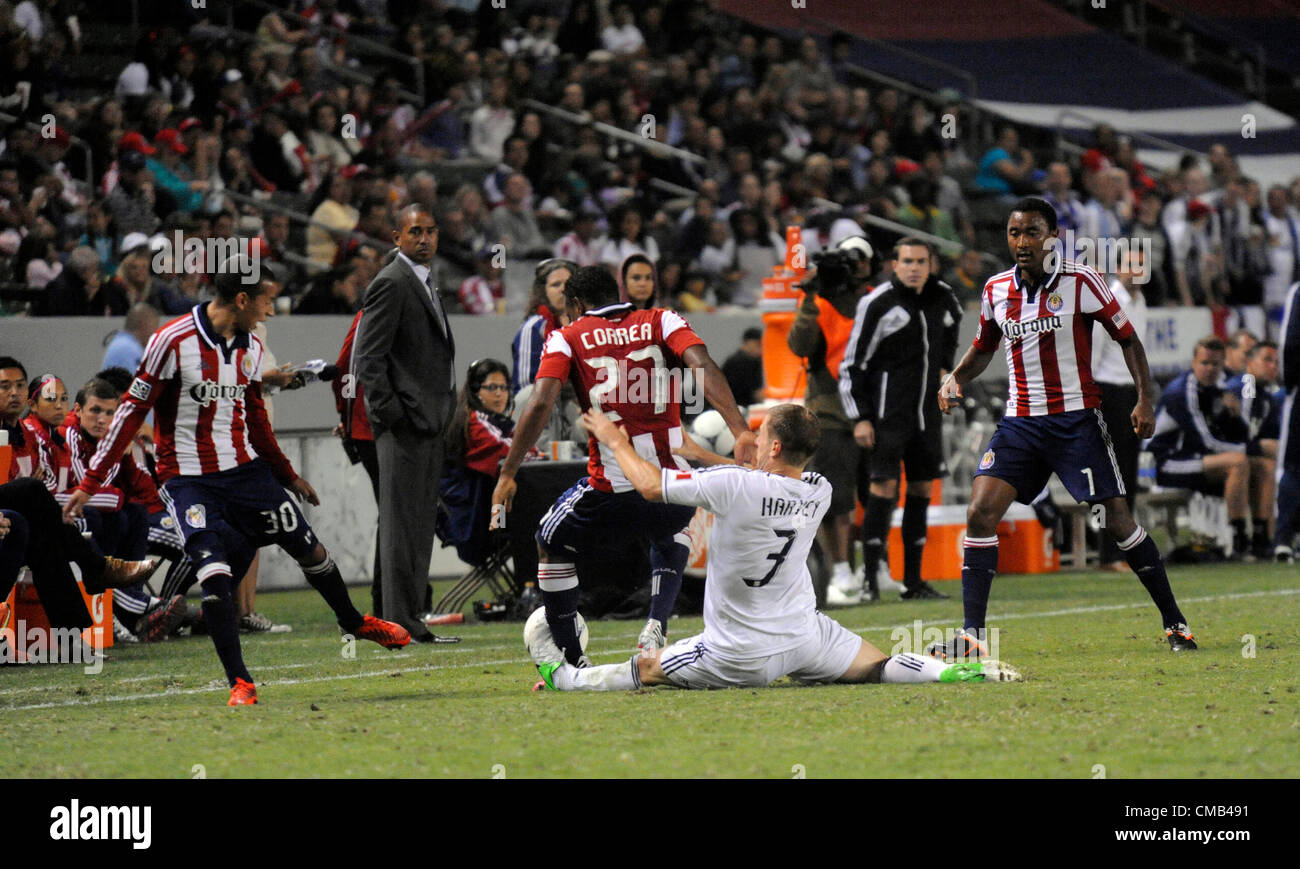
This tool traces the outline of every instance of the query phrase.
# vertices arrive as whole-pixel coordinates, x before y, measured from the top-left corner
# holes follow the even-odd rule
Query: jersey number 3
[[[774,530],[774,534],[785,540],[784,546],[777,552],[769,553],[766,557],[774,562],[767,574],[760,579],[743,578],[743,580],[747,586],[756,588],[764,586],[769,583],[785,559],[794,541],[796,531],[792,529]]]

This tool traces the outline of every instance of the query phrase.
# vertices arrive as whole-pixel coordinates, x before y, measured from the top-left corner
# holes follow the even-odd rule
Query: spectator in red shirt
[[[56,493],[62,490],[66,484],[69,465],[69,459],[64,438],[59,429],[68,413],[68,395],[64,382],[53,374],[44,374],[31,382],[28,388],[28,405],[30,412],[22,421],[26,436],[35,444],[37,473],[32,475],[40,477],[51,492]]]
[[[501,463],[510,449],[515,423],[508,414],[512,400],[509,383],[509,369],[503,362],[489,358],[477,361],[471,367],[460,395],[457,410],[449,425],[447,433],[447,462],[494,478],[498,475]],[[543,455],[535,448],[529,452],[529,458],[539,458]]]

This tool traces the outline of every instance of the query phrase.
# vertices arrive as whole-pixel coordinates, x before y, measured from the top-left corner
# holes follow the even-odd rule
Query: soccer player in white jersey
[[[719,411],[736,439],[735,454],[743,460],[751,458],[754,436],[743,419],[724,375],[708,353],[704,342],[676,312],[655,308],[635,310],[630,302],[619,302],[617,281],[602,266],[579,267],[565,283],[564,292],[571,323],[550,333],[537,371],[533,394],[521,416],[492,496],[494,524],[509,510],[516,487],[515,474],[540,433],[566,381],[574,386],[579,407],[600,409],[626,426],[639,453],[671,469],[689,468],[671,452],[684,441],[680,415],[683,396],[673,384],[671,369],[692,369],[705,398]],[[651,594],[649,617],[637,641],[642,650],[662,649],[690,550],[688,528],[695,511],[687,506],[646,503],[623,475],[618,462],[589,437],[588,475],[564,492],[541,519],[535,536],[539,549],[538,585],[552,634],[573,665],[584,663],[577,632],[579,585],[576,562],[602,541],[621,540],[633,545],[638,534],[650,544]]]
[[[1009,392],[1005,415],[982,457],[974,479],[968,512],[962,575],[964,626],[950,643],[932,646],[933,655],[965,657],[987,654],[983,636],[987,606],[998,557],[997,525],[1013,500],[1030,503],[1055,472],[1075,500],[1090,504],[1159,609],[1171,651],[1195,651],[1196,645],[1172,591],[1158,546],[1134,520],[1125,501],[1125,488],[1100,407],[1100,388],[1092,378],[1093,324],[1098,322],[1119,345],[1138,393],[1129,419],[1138,438],[1151,437],[1155,426],[1150,373],[1142,342],[1106,283],[1094,269],[1058,255],[1057,214],[1048,202],[1031,196],[1016,203],[1007,222],[1007,241],[1015,266],[990,278],[983,289],[979,326],[972,346],[938,389],[939,408],[946,414],[961,401],[962,387],[984,371],[1000,343],[1004,343],[1009,373]]]
[[[990,660],[947,663],[911,653],[889,656],[818,611],[806,559],[831,497],[831,485],[817,473],[803,471],[821,436],[817,418],[805,408],[785,403],[770,410],[757,433],[757,468],[724,465],[691,472],[661,467],[639,456],[624,431],[598,410],[585,413],[584,425],[616,458],[625,476],[647,501],[704,507],[715,514],[707,569],[703,633],[618,664],[580,668],[568,663],[547,630],[526,631],[526,641],[546,687],[553,690],[623,690],[663,684],[684,688],[756,687],[788,676],[805,683],[1016,681],[1020,675],[1005,665]],[[681,453],[693,459],[702,457],[688,440]]]

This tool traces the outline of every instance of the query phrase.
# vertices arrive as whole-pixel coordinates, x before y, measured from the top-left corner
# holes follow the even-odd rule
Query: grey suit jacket
[[[454,382],[454,340],[444,319],[439,317],[426,290],[404,259],[397,257],[379,272],[366,291],[354,356],[358,381],[363,390],[369,420],[376,435],[398,428],[426,435],[440,435],[454,411],[456,397]]]

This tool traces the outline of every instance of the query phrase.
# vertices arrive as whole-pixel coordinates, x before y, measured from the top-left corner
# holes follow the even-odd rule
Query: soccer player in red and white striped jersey
[[[973,345],[939,388],[939,408],[946,413],[962,398],[962,387],[985,369],[1002,341],[1010,373],[1007,410],[979,463],[971,493],[962,572],[964,628],[951,643],[935,647],[934,654],[964,656],[986,654],[983,637],[988,599],[997,565],[997,525],[1013,500],[1031,503],[1054,471],[1076,501],[1090,503],[1161,612],[1166,636],[1173,651],[1194,650],[1196,645],[1173,595],[1158,548],[1129,512],[1120,470],[1100,408],[1100,390],[1091,377],[1093,323],[1099,323],[1120,346],[1139,396],[1129,419],[1138,437],[1149,438],[1155,429],[1150,373],[1142,343],[1106,284],[1092,268],[1060,257],[1056,212],[1046,200],[1030,197],[1016,203],[1007,222],[1007,243],[1016,266],[989,279],[983,290],[980,322]]]
[[[276,543],[298,562],[308,581],[327,601],[344,632],[393,648],[410,642],[405,628],[357,612],[337,569],[287,490],[315,505],[320,502],[312,486],[297,474],[278,446],[262,399],[261,372],[264,348],[252,329],[274,313],[274,298],[280,287],[269,273],[245,284],[252,265],[238,256],[226,261],[215,282],[216,298],[162,327],[149,341],[136,376],[64,510],[65,518],[76,517],[117,465],[151,408],[156,414],[157,471],[163,486],[159,493],[182,536],[203,591],[203,614],[232,689],[229,705],[256,703],[256,689],[241,656],[233,591],[260,546]]]
[[[663,309],[633,310],[631,303],[618,301],[618,283],[602,266],[579,267],[565,284],[565,299],[572,322],[548,336],[530,402],[522,414],[493,494],[493,503],[508,510],[515,491],[515,473],[539,435],[566,380],[574,386],[582,410],[601,410],[624,427],[636,452],[669,471],[690,469],[672,451],[684,444],[680,418],[681,395],[672,395],[670,369],[693,368],[707,400],[721,412],[736,440],[736,457],[743,461],[752,459],[754,439],[739,411],[726,380],[699,337],[679,315]],[[578,586],[575,558],[597,541],[635,533],[650,541],[652,577],[650,617],[638,640],[644,654],[664,646],[667,626],[689,553],[688,525],[695,511],[689,506],[645,502],[622,472],[611,449],[590,438],[588,476],[561,495],[541,521],[536,533],[539,555],[538,583],[552,633],[572,665],[584,663],[576,626]]]

